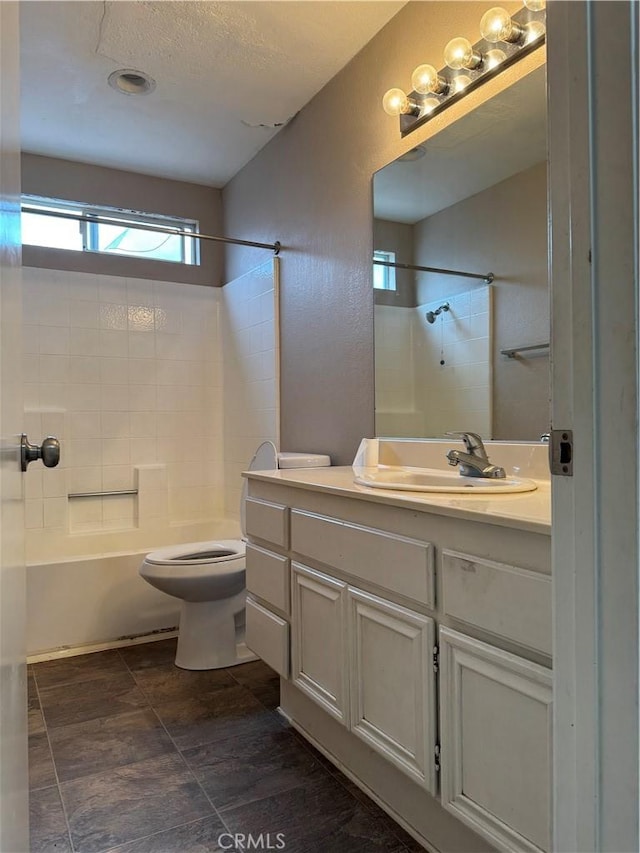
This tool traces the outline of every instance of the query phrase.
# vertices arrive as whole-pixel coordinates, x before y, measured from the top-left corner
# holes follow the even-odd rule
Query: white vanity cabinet
[[[257,476],[250,480],[251,507],[247,527],[247,644],[283,676],[281,707],[292,723],[428,846],[454,852],[542,853],[550,850],[551,742],[551,610],[550,543],[548,534],[419,511],[407,500],[406,507],[303,488]]]
[[[346,583],[294,562],[292,568],[292,682],[346,726],[349,721],[349,709],[346,628]]]
[[[455,631],[440,627],[440,662],[441,797],[443,806],[505,853],[516,851],[538,853],[551,850],[551,729],[552,677],[549,669]]]
[[[347,591],[351,688],[351,731],[434,795],[437,790],[437,775],[435,758],[436,740],[436,689],[434,665],[434,622],[431,618],[349,586]]]
[[[261,542],[267,541],[271,547],[265,548],[258,544],[246,543],[246,580],[249,593],[246,606],[246,643],[270,666],[284,678],[289,678],[290,662],[289,614],[290,610],[290,561],[288,557],[274,549],[287,549],[289,542],[289,507],[270,501],[246,499],[246,529]]]

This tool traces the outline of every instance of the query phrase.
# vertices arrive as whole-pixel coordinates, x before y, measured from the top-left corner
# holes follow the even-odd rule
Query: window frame
[[[374,262],[373,289],[379,292],[397,293],[396,269],[392,267],[378,266],[377,269],[382,271],[384,286],[376,286],[376,266]],[[373,256],[374,261],[379,260],[396,263],[396,253],[390,250],[374,249]]]
[[[199,221],[182,217],[148,213],[129,209],[95,205],[26,194],[21,196],[21,209],[24,213],[24,207],[41,208],[43,217],[47,215],[47,209],[58,211],[67,211],[79,216],[102,218],[105,221],[77,220],[81,237],[82,248],[78,249],[71,247],[63,251],[76,251],[146,260],[155,262],[177,264],[185,266],[200,266],[200,241],[179,233],[175,235],[180,237],[180,260],[152,257],[149,252],[122,251],[103,249],[99,248],[99,233],[100,225],[117,226],[121,224],[135,229],[136,224],[175,229],[176,232],[186,232],[199,233]],[[25,243],[25,245],[53,248],[42,243]],[[28,215],[39,215],[35,212]]]

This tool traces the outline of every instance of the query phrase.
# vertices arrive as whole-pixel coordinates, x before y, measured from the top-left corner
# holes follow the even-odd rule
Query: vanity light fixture
[[[450,40],[444,50],[444,67],[438,71],[435,66],[426,63],[418,66],[411,76],[412,91],[408,93],[398,88],[390,89],[383,97],[383,108],[389,115],[400,116],[401,135],[405,136],[420,126],[451,103],[456,101],[485,81],[544,43],[546,31],[545,0],[524,0],[524,7],[511,16],[502,7],[493,7],[484,13],[480,22],[481,39],[473,45],[467,38],[457,37]]]
[[[384,96],[382,104],[384,109],[387,114],[392,116],[407,115],[418,117],[421,111],[420,105],[413,99],[406,95],[404,91],[398,88],[394,88],[387,91]]]
[[[481,37],[492,44],[503,42],[516,43],[521,42],[524,38],[524,28],[513,20],[506,10],[500,7],[494,7],[484,14],[480,23]]]
[[[478,68],[482,63],[482,56],[466,38],[453,38],[446,46],[444,52],[444,60],[446,65],[453,70],[470,69]]]

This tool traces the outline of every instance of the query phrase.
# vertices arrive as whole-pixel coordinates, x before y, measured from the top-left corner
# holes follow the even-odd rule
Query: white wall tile
[[[128,335],[126,331],[115,329],[106,329],[104,328],[100,330],[100,355],[107,357],[128,357]]]
[[[147,332],[153,332],[155,328],[155,310],[153,306],[145,305],[128,306],[128,327],[130,331]]]
[[[70,330],[70,342],[69,351],[71,355],[86,356],[98,356],[101,352],[101,342],[98,330],[72,327]]]
[[[42,325],[39,331],[39,351],[41,354],[62,355],[69,355],[70,339],[69,329],[56,326],[48,326]]]
[[[29,530],[43,527],[43,501],[40,499],[36,500],[25,500],[25,527]]]
[[[43,502],[43,526],[46,528],[67,528],[67,497],[53,497],[51,498],[45,498]]]
[[[99,328],[100,322],[99,303],[84,299],[70,300],[69,309],[70,326],[75,328],[94,329]]]
[[[129,357],[139,359],[154,359],[156,355],[156,339],[154,335],[151,335],[146,332],[131,330],[129,334]]]
[[[101,374],[100,379],[103,384],[118,384],[120,385],[127,384],[129,380],[129,360],[125,358],[103,358],[101,361]]]
[[[117,548],[117,532],[159,517],[170,523],[211,518],[222,511],[225,476],[224,398],[245,439],[233,465],[231,492],[239,490],[239,472],[263,437],[275,437],[275,364],[273,270],[270,263],[236,285],[226,316],[243,330],[227,329],[235,344],[223,359],[220,331],[222,293],[219,289],[78,273],[61,273],[25,268],[25,335],[25,400],[31,432],[41,439],[47,417],[62,439],[63,462],[54,472],[30,472],[28,517],[32,530],[57,530],[51,541],[62,547],[68,530],[74,534],[113,530]],[[137,466],[160,468],[161,492],[150,492],[139,502],[112,502],[109,498],[66,500],[67,493],[132,488]],[[234,399],[250,387],[250,399],[237,406]],[[247,374],[245,356],[254,354]],[[206,462],[202,458],[202,447],[208,447]],[[240,375],[243,387],[235,385]]]
[[[113,303],[127,305],[127,286],[126,279],[117,277],[107,276],[98,276],[98,294],[100,303]]]

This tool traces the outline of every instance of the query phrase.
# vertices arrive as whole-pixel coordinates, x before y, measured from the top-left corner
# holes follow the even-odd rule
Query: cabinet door
[[[356,735],[422,785],[431,793],[436,793],[437,781],[435,762],[436,729],[435,676],[433,667],[434,621],[428,617],[355,589],[348,588],[351,675],[351,729]]]
[[[344,724],[348,726],[348,689],[347,654],[345,638],[345,620],[346,584],[340,581],[296,563],[292,563],[292,679],[296,686]]]
[[[440,715],[443,806],[505,853],[537,853],[551,849],[551,732],[552,674],[550,670],[446,628],[440,628]]]

